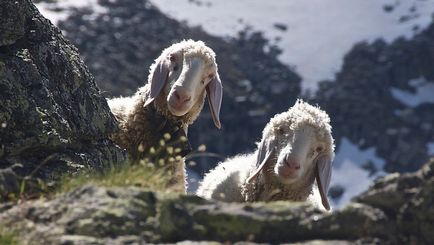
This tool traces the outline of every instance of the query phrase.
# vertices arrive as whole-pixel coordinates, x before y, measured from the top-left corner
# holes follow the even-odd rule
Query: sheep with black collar
[[[118,122],[120,130],[111,137],[114,142],[126,149],[131,159],[136,160],[146,157],[152,147],[159,147],[161,139],[167,134],[171,135],[171,141],[180,143],[175,146],[181,150],[180,155],[185,156],[190,149],[186,140],[188,126],[194,122],[203,108],[205,97],[207,95],[214,124],[217,128],[221,127],[219,116],[222,98],[222,84],[219,76],[214,52],[201,41],[184,40],[165,49],[151,66],[147,84],[139,89],[133,96],[110,99],[108,103]],[[174,164],[174,177],[170,182],[175,185],[179,185],[179,190],[185,193],[185,167],[184,158]]]

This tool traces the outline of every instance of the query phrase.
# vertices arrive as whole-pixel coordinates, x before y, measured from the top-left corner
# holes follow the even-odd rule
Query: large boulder
[[[124,161],[124,153],[106,137],[117,128],[115,120],[87,68],[79,57],[76,48],[63,37],[58,29],[40,14],[30,0],[11,1],[7,0],[0,0],[0,11],[2,18],[0,25],[0,168],[0,199],[17,190],[24,177],[31,179],[37,178],[49,181],[58,178],[63,174],[75,172],[83,168],[99,169]]]
[[[33,244],[136,244],[153,242],[206,241],[234,242],[241,241],[279,243],[309,241],[327,241],[332,245],[338,241],[344,244],[357,241],[362,243],[401,244],[432,244],[434,240],[433,232],[434,216],[432,209],[434,202],[432,195],[434,179],[434,159],[417,172],[408,174],[392,174],[380,179],[366,192],[342,209],[331,213],[323,213],[307,203],[278,202],[238,204],[204,200],[195,196],[179,196],[171,194],[155,193],[135,187],[119,188],[108,188],[93,186],[84,186],[65,194],[60,195],[49,201],[41,200],[24,203],[18,206],[6,208],[0,215],[0,224],[15,229],[24,241],[32,241]]]

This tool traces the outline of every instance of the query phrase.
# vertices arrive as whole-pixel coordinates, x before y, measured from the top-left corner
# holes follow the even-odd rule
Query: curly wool
[[[246,155],[238,155],[220,164],[214,169],[207,173],[200,185],[197,192],[199,196],[230,202],[274,201],[279,200],[306,201],[312,194],[313,186],[315,178],[313,167],[306,169],[304,176],[295,182],[289,185],[282,184],[273,174],[273,170],[278,158],[279,152],[274,152],[269,161],[273,163],[263,170],[256,179],[248,183],[247,180],[256,170],[256,157],[258,154],[258,149],[254,152]],[[315,140],[318,142],[323,142],[325,147],[324,151],[331,155],[334,155],[334,141],[331,135],[330,117],[319,108],[310,105],[301,100],[297,100],[296,104],[287,111],[274,116],[264,128],[262,139],[268,139],[275,138],[281,128],[289,128],[294,131],[303,127],[309,126],[314,129]],[[321,203],[321,201],[314,200],[314,202]]]
[[[184,56],[189,57],[198,57],[203,60],[207,69],[217,69],[215,57],[215,53],[201,41],[185,40],[168,47],[164,50],[151,66],[147,84],[139,89],[133,96],[128,97],[115,98],[107,101],[118,122],[119,131],[112,135],[111,139],[121,147],[126,149],[130,157],[134,160],[140,159],[146,156],[151,147],[158,146],[160,141],[165,133],[175,133],[181,130],[184,132],[179,135],[187,135],[188,126],[192,124],[197,118],[202,110],[205,98],[205,92],[204,90],[189,112],[182,116],[176,116],[172,115],[168,108],[167,101],[167,91],[163,89],[151,105],[144,107],[145,103],[150,97],[150,86],[152,75],[157,67],[158,61],[166,57],[172,52],[182,51]],[[174,183],[185,183],[185,175],[184,160],[181,160],[172,167],[175,171],[175,180],[170,181]],[[166,129],[173,132],[162,132],[162,129]]]

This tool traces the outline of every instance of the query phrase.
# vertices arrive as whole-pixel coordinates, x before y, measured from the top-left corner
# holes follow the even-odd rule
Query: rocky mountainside
[[[29,202],[13,207],[3,207],[4,211],[0,215],[0,225],[16,228],[24,241],[30,241],[35,244],[137,244],[154,242],[174,243],[181,241],[207,241],[234,242],[245,241],[263,243],[303,242],[309,244],[433,244],[434,215],[432,208],[434,201],[432,194],[434,190],[434,160],[417,172],[408,174],[393,174],[378,180],[375,185],[341,210],[331,213],[324,214],[307,204],[282,202],[243,204],[231,204],[205,200],[195,196],[179,196],[150,192],[135,187],[125,188],[106,188],[94,186],[85,186],[47,201],[43,200]]]
[[[42,17],[32,3],[26,0],[16,1],[1,0],[0,47],[0,191],[0,200],[13,192],[17,192],[23,177],[31,175],[32,179],[54,180],[66,173],[72,173],[84,168],[100,169],[119,163],[125,158],[123,151],[108,140],[107,136],[117,128],[115,121],[104,98],[96,86],[94,79],[79,57],[76,49],[63,37],[58,29],[50,24],[48,20]]]
[[[385,170],[389,172],[398,171],[412,171],[419,168],[434,152],[429,153],[428,144],[434,141],[434,104],[432,99],[434,95],[434,22],[428,28],[410,40],[402,38],[388,44],[380,40],[370,44],[366,43],[361,43],[357,45],[346,55],[342,69],[337,75],[335,81],[325,81],[321,83],[315,101],[331,114],[335,138],[339,140],[345,137],[363,149],[375,146],[377,155],[386,160]],[[423,94],[424,89],[433,94],[424,96],[432,98],[424,102]]]

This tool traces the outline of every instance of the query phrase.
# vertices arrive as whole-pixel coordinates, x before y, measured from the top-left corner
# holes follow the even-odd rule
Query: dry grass
[[[146,188],[155,191],[172,191],[166,187],[171,174],[166,167],[156,167],[151,163],[147,163],[142,161],[138,164],[126,164],[122,166],[110,168],[103,173],[88,172],[84,171],[75,176],[64,177],[61,181],[57,189],[56,193],[63,193],[87,184],[92,184],[107,187],[115,187],[136,186]]]
[[[19,241],[18,236],[16,233],[9,230],[1,226],[0,227],[0,245],[16,245],[20,244]]]

